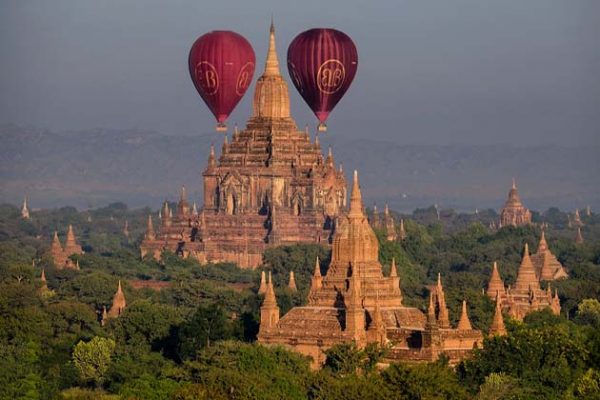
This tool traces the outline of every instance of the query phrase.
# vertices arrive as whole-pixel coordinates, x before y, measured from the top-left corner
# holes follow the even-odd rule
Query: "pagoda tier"
[[[318,138],[312,141],[308,133],[298,129],[290,114],[288,87],[280,72],[275,45],[275,31],[271,26],[269,49],[264,71],[256,84],[252,116],[242,131],[235,129],[230,142],[225,138],[218,161],[212,146],[204,176],[204,207],[198,212],[189,206],[184,190],[174,213],[166,205],[161,212],[161,226],[156,234],[147,235],[141,246],[141,255],[150,254],[158,258],[165,249],[206,262],[230,261],[244,268],[254,268],[262,263],[262,253],[269,247],[285,244],[306,243],[330,243],[335,227],[335,221],[346,204],[346,183],[341,169],[336,169],[332,152],[323,158]]]

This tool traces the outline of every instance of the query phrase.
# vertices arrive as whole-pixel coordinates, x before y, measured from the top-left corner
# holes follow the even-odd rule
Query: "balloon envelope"
[[[196,40],[191,49],[188,60],[191,78],[198,92],[218,121],[217,130],[225,130],[225,121],[246,92],[253,78],[255,67],[255,54],[251,45],[243,36],[231,31],[212,31],[201,36]]]
[[[319,130],[326,130],[325,123],[330,113],[347,91],[355,76],[358,65],[358,55],[356,47],[350,37],[338,30],[325,28],[314,28],[301,33],[292,41],[288,49],[287,59],[289,72],[295,87],[320,121]]]

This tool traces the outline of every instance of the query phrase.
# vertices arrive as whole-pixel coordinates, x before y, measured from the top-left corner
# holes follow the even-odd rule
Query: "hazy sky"
[[[600,0],[503,0],[377,1],[321,0],[285,1],[165,0],[125,1],[0,0],[0,123],[14,123],[58,130],[73,130],[93,128],[131,128],[150,129],[169,134],[189,134],[212,131],[215,122],[193,87],[187,69],[187,54],[196,37],[213,29],[233,29],[246,37],[254,47],[258,59],[257,78],[264,62],[270,16],[274,13],[280,59],[286,78],[285,57],[287,46],[296,34],[311,27],[335,27],[352,36],[359,50],[359,68],[354,83],[329,119],[330,134],[389,139],[402,143],[517,143],[600,144]],[[290,83],[293,113],[299,125],[315,124],[315,119]],[[243,123],[250,114],[251,88],[229,121]]]

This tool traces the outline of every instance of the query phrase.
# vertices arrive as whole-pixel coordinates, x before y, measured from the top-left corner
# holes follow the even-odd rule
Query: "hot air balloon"
[[[346,92],[353,80],[357,70],[358,62],[358,54],[352,39],[344,33],[335,29],[315,28],[301,33],[293,39],[289,47],[287,56],[289,73],[297,90],[315,114],[320,122],[318,129],[322,132],[326,130],[326,121],[330,113]]]
[[[252,80],[255,67],[255,54],[251,45],[243,36],[231,31],[212,31],[201,36],[195,41],[190,51],[188,62],[191,78],[198,92],[217,120],[217,131],[223,132],[227,130],[225,122],[229,115],[244,95]]]

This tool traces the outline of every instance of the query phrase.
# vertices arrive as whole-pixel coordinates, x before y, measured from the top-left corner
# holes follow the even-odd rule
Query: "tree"
[[[112,354],[115,348],[115,344],[114,340],[108,338],[104,338],[96,336],[89,342],[80,341],[75,347],[73,353],[73,362],[79,374],[82,381],[87,382],[92,381],[97,386],[102,383],[110,365]]]
[[[596,299],[585,299],[579,304],[576,316],[575,321],[580,324],[590,325],[597,328],[600,328],[600,302]]]
[[[237,333],[233,324],[229,319],[222,307],[214,303],[206,306],[202,305],[198,308],[189,321],[183,324],[180,328],[178,338],[178,353],[181,360],[194,358],[199,350],[206,347],[210,347],[215,341],[233,338]]]

